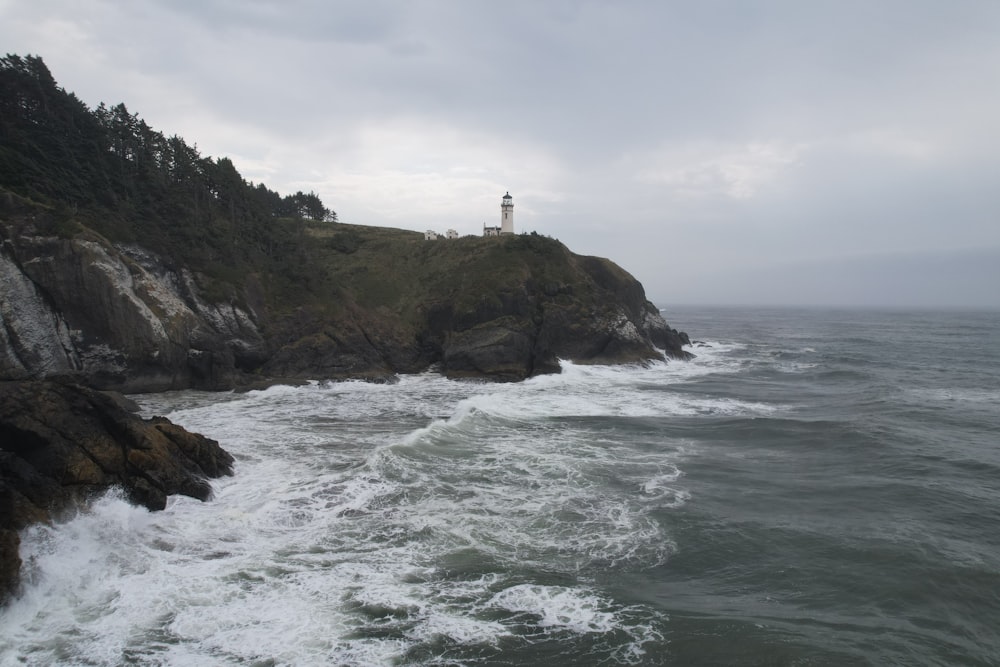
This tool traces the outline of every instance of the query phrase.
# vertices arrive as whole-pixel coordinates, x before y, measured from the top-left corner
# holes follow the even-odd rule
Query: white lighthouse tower
[[[501,208],[502,213],[500,231],[501,234],[514,234],[513,219],[513,209],[512,198],[508,191],[502,199]]]

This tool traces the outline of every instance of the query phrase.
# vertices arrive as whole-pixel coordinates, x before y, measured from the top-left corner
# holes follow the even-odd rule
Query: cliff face
[[[3,235],[0,251],[0,379],[28,379],[69,375],[91,386],[137,392],[189,387],[216,389],[232,387],[241,367],[257,366],[264,357],[263,340],[250,314],[229,304],[208,304],[199,297],[199,289],[190,271],[166,266],[161,259],[137,246],[114,246],[95,235],[84,233],[70,239],[39,235],[32,226],[7,222],[0,229]]]
[[[645,297],[641,284],[614,264],[602,258],[577,256],[551,240],[528,237],[501,241],[529,246],[513,250],[525,254],[512,264],[525,269],[524,278],[500,281],[499,291],[466,310],[449,302],[437,303],[428,319],[426,334],[440,351],[442,371],[451,376],[490,376],[498,379],[517,380],[536,374],[558,371],[559,358],[584,363],[624,363],[663,358],[663,354],[681,358],[688,356],[680,347],[687,342],[686,336],[671,329]],[[468,303],[468,294],[457,294],[457,301]]]
[[[557,370],[560,357],[578,362],[617,363],[684,355],[684,336],[671,329],[645,297],[641,284],[607,259],[576,256],[555,240],[534,236],[426,241],[414,232],[322,223],[303,224],[301,230],[310,280],[297,285],[280,273],[248,273],[212,286],[224,299],[206,297],[208,279],[183,265],[183,260],[162,257],[136,244],[113,244],[79,224],[71,235],[47,234],[44,208],[21,205],[0,210],[0,379],[30,379],[67,376],[93,387],[133,392],[186,388],[222,389],[279,379],[382,377],[436,367],[449,376],[514,380]]]

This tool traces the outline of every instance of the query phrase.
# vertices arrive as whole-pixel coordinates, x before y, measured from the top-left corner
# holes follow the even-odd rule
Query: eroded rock
[[[232,474],[233,459],[216,441],[187,431],[163,418],[143,419],[123,408],[118,398],[74,384],[46,381],[0,381],[0,596],[14,589],[20,561],[17,554],[17,531],[32,523],[52,520],[62,512],[111,487],[120,486],[131,500],[152,510],[164,509],[168,495],[181,494],[207,501],[213,491],[207,479]]]

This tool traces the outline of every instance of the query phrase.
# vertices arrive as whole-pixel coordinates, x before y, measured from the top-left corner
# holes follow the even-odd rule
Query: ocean
[[[67,522],[23,531],[24,592],[0,613],[0,665],[1000,665],[1000,312],[673,307],[663,312],[672,325],[690,333],[695,360],[615,367],[564,364],[561,373],[512,384],[451,381],[433,374],[400,377],[398,383],[321,383],[241,393],[177,392],[137,396],[145,415],[159,414],[218,440],[237,458],[236,476],[213,481],[216,497],[207,503],[176,496],[159,514],[131,506],[111,492]]]

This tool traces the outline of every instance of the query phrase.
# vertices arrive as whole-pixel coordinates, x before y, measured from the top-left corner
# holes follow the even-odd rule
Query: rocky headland
[[[555,239],[533,234],[427,240],[415,231],[340,224],[314,193],[285,196],[245,181],[228,158],[205,158],[178,137],[164,137],[121,105],[91,109],[57,85],[40,57],[0,57],[0,596],[14,587],[18,568],[17,531],[32,522],[52,520],[103,488],[120,485],[131,499],[151,509],[163,508],[167,494],[181,493],[204,499],[211,493],[206,478],[231,473],[231,459],[214,441],[189,433],[163,419],[141,420],[104,391],[134,393],[189,388],[219,390],[319,379],[391,379],[398,374],[436,370],[449,377],[514,381],[559,370],[560,358],[580,363],[628,363],[686,357],[687,336],[671,328],[647,299],[640,282],[608,259],[577,255]]]
[[[274,271],[248,272],[222,284],[185,265],[183,258],[165,257],[136,243],[113,243],[81,224],[71,236],[45,233],[53,213],[7,193],[0,201],[0,377],[13,380],[63,376],[93,388],[140,392],[187,388],[224,389],[293,380],[384,377],[436,368],[448,376],[514,380],[558,370],[558,359],[587,363],[620,363],[685,356],[686,337],[669,327],[632,276],[605,258],[577,256],[556,240],[534,235],[427,241],[419,234],[402,230],[302,221],[297,224],[314,273],[303,286]]]
[[[685,356],[683,336],[669,327],[632,276],[607,259],[575,255],[556,239],[530,234],[426,240],[420,232],[342,224],[314,193],[280,196],[263,185],[246,182],[228,158],[205,158],[180,138],[163,136],[121,104],[92,110],[57,85],[41,58],[7,55],[0,64],[0,379],[35,379],[60,375],[95,388],[134,392],[188,388],[221,389],[311,378],[379,378],[436,368],[448,376],[516,380],[557,370],[560,357],[578,362],[617,363]]]

